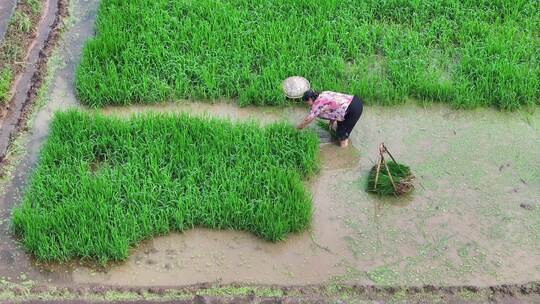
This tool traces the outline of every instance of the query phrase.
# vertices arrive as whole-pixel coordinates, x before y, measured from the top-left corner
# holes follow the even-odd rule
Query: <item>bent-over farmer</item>
[[[328,120],[330,125],[335,131],[341,147],[347,147],[348,143],[348,139],[354,127],[362,114],[363,108],[362,100],[356,96],[328,91],[324,91],[320,93],[311,90],[307,90],[303,95],[303,99],[311,108],[310,112],[296,128],[302,129],[310,123],[317,117]]]

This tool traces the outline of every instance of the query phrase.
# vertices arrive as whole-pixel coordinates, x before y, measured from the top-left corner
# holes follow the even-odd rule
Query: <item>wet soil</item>
[[[16,6],[17,2],[16,0],[4,0],[0,2],[0,43],[2,43],[2,41],[6,32],[9,22],[11,16]]]
[[[66,63],[54,76],[49,92],[50,102],[35,115],[25,156],[0,202],[0,275],[17,282],[31,281],[58,286],[73,286],[92,284],[100,286],[178,286],[209,282],[227,284],[237,282],[260,285],[321,285],[344,284],[348,286],[387,285],[413,286],[432,285],[443,286],[460,285],[491,286],[502,284],[518,284],[540,280],[540,167],[535,165],[540,156],[540,113],[502,113],[492,110],[456,111],[436,105],[425,108],[413,105],[388,108],[368,106],[352,135],[350,147],[342,149],[333,144],[321,145],[322,170],[318,175],[306,183],[313,195],[314,216],[311,230],[291,236],[280,244],[270,244],[244,232],[196,229],[180,234],[172,234],[152,239],[133,248],[127,261],[101,269],[76,262],[65,264],[37,264],[17,246],[16,239],[8,230],[10,210],[19,200],[30,172],[35,166],[38,150],[46,137],[48,125],[54,111],[78,105],[73,88],[74,72],[83,42],[93,34],[92,26],[98,1],[73,1],[74,24],[66,33],[60,47],[61,58]],[[124,116],[150,111],[177,112],[241,119],[255,119],[263,123],[282,119],[297,123],[307,110],[299,106],[283,108],[237,107],[229,103],[177,103],[102,109],[104,114]],[[403,198],[381,198],[365,193],[366,176],[377,158],[377,147],[383,140],[397,160],[410,165],[418,180],[415,192]]]
[[[129,303],[537,303],[540,299],[540,283],[535,283],[519,285],[501,285],[482,288],[470,286],[436,287],[427,285],[422,287],[385,287],[352,285],[348,286],[339,285],[325,286],[316,285],[304,286],[290,286],[284,287],[268,285],[268,286],[201,284],[172,288],[157,287],[145,288],[98,286],[66,287],[34,286],[13,285],[0,287],[0,301],[16,299],[21,303]]]

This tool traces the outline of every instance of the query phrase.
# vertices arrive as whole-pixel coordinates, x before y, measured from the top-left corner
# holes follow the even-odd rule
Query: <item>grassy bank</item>
[[[493,1],[427,0],[353,1],[347,0],[239,1],[102,0],[97,21],[97,36],[86,44],[77,74],[77,92],[83,103],[95,106],[136,102],[155,102],[179,98],[215,99],[220,98],[235,98],[241,104],[282,104],[287,103],[280,90],[280,81],[289,75],[302,75],[309,78],[316,89],[344,91],[360,95],[370,103],[394,104],[403,102],[410,98],[448,103],[456,107],[492,106],[504,109],[516,109],[522,106],[540,103],[540,13],[540,2],[533,0],[508,1],[502,0]]]
[[[21,205],[13,212],[13,225],[25,248],[40,260],[66,260],[72,258],[87,258],[102,261],[126,259],[128,248],[143,239],[173,231],[182,231],[196,226],[250,231],[263,238],[273,241],[282,240],[289,233],[303,230],[309,225],[311,216],[311,198],[301,180],[316,171],[317,163],[318,139],[313,133],[299,132],[286,124],[275,124],[262,128],[254,124],[233,124],[227,121],[179,116],[151,115],[122,120],[71,111],[57,114],[51,126],[51,134],[41,153],[39,165],[34,173]]]

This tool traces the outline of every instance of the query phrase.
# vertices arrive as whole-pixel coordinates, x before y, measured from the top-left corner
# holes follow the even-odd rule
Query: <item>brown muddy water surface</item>
[[[23,281],[49,282],[60,285],[84,283],[143,286],[175,286],[205,282],[295,285],[337,283],[400,285],[470,285],[483,286],[504,283],[519,283],[540,280],[540,165],[540,113],[502,113],[492,110],[456,111],[437,105],[422,108],[414,105],[386,108],[368,105],[352,136],[352,145],[344,150],[332,144],[321,145],[322,170],[318,175],[306,183],[313,195],[314,218],[310,231],[290,236],[287,240],[276,244],[266,242],[244,232],[198,229],[154,238],[133,249],[127,261],[101,269],[73,263],[66,265],[37,265],[17,245],[13,235],[8,231],[10,210],[19,200],[30,171],[35,165],[38,150],[46,137],[48,124],[54,111],[77,105],[73,88],[73,75],[81,45],[92,33],[91,28],[97,5],[96,1],[75,2],[75,22],[66,33],[59,53],[66,64],[58,69],[47,92],[51,102],[36,113],[25,156],[0,202],[0,277]],[[233,104],[178,102],[157,105],[102,109],[102,113],[124,117],[137,113],[156,111],[227,117],[237,120],[253,119],[263,123],[282,119],[297,123],[307,110],[301,106],[284,108],[238,107]],[[417,178],[417,188],[412,195],[402,198],[381,198],[365,193],[366,177],[377,156],[377,146],[383,140],[397,160],[410,165]]]

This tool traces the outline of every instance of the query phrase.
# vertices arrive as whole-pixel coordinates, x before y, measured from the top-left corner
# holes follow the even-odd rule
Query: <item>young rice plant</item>
[[[347,92],[361,96],[368,102],[386,104],[402,103],[409,99],[444,102],[459,107],[491,106],[511,110],[540,102],[540,0],[479,0],[473,1],[451,0],[365,0],[361,1],[347,0],[197,0],[101,0],[97,22],[97,36],[86,43],[76,77],[76,87],[80,101],[92,106],[138,102],[149,103],[173,99],[235,99],[241,104],[285,104],[286,100],[281,91],[281,80],[292,75],[302,75],[310,80],[314,88]]]
[[[317,119],[316,121],[316,125],[323,130],[328,132],[332,139],[335,140],[337,139],[337,135],[336,130],[335,130],[330,126],[329,121],[321,119]]]
[[[66,260],[74,258],[97,260],[104,263],[110,260],[122,260],[128,256],[128,249],[141,240],[173,231],[182,231],[199,226],[217,229],[232,229],[249,231],[267,240],[276,241],[284,239],[288,233],[300,231],[309,226],[312,212],[311,197],[306,190],[302,180],[317,171],[318,137],[311,132],[299,132],[283,122],[260,127],[254,123],[235,124],[225,120],[214,120],[185,116],[154,115],[140,116],[125,120],[71,111],[56,114],[51,126],[51,133],[41,152],[39,164],[25,193],[22,204],[13,211],[13,226],[24,247],[39,260]]]

